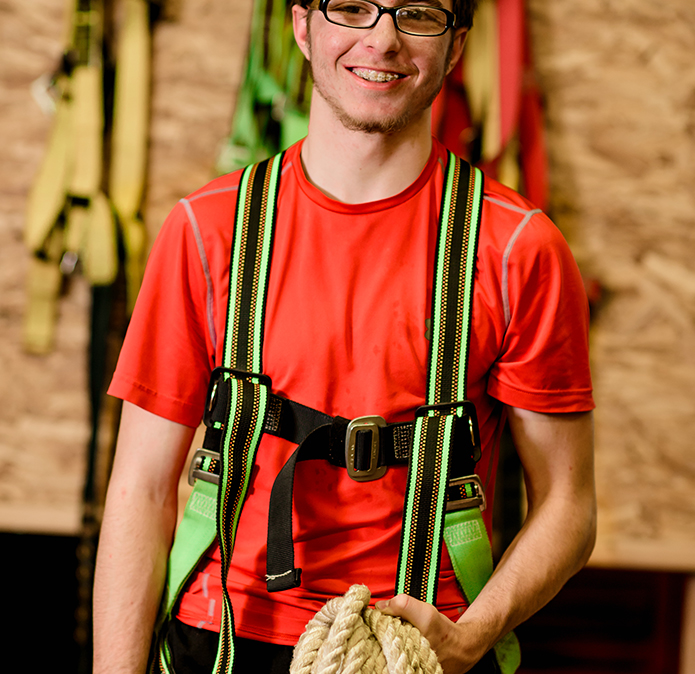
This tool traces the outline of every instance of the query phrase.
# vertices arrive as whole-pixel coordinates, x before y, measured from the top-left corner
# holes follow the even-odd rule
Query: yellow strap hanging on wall
[[[101,184],[103,160],[102,156],[103,136],[103,81],[101,64],[76,66],[71,79],[71,94],[73,99],[72,112],[72,137],[71,141],[74,160],[71,177],[68,186],[68,191],[71,195],[86,198],[90,198],[98,192]]]
[[[54,87],[59,93],[53,130],[47,152],[28,199],[24,242],[38,260],[29,267],[28,302],[25,323],[25,349],[43,354],[52,348],[57,301],[63,275],[73,272],[79,260],[84,274],[91,285],[109,285],[115,281],[119,266],[117,221],[120,226],[125,256],[125,269],[129,308],[133,307],[142,277],[146,248],[146,233],[140,214],[145,182],[149,112],[150,52],[149,0],[123,0],[123,21],[118,52],[108,195],[103,192],[104,159],[103,27],[102,0],[73,0],[75,4],[70,37],[65,51],[64,68],[54,77]]]
[[[505,146],[498,163],[498,180],[503,184],[513,188],[518,191],[521,180],[521,172],[519,164],[519,144],[518,137],[514,135]]]
[[[52,346],[57,303],[56,301],[62,284],[62,276],[59,260],[62,249],[62,232],[54,229],[45,242],[46,257],[31,257],[28,276],[28,291],[30,299],[24,319],[24,346],[28,352],[38,354],[46,354]]]
[[[91,197],[88,207],[84,241],[81,256],[84,273],[91,285],[110,285],[115,281],[118,270],[118,257],[116,224],[110,204],[105,194],[100,191]]]
[[[126,254],[125,266],[129,311],[133,308],[142,278],[146,248],[146,233],[144,224],[139,216],[144,191],[147,159],[150,90],[150,56],[151,48],[148,1],[144,0],[125,0],[124,17],[118,49],[114,101],[114,118],[112,134],[109,194],[119,222]]]
[[[48,237],[64,207],[68,180],[71,173],[72,163],[71,140],[71,98],[68,77],[63,75],[56,79],[55,88],[60,91],[60,96],[56,103],[56,109],[53,129],[45,156],[28,196],[24,235],[25,244],[32,251],[42,251]]]
[[[118,215],[122,217],[132,217],[140,209],[144,188],[148,134],[150,63],[150,45],[148,3],[144,0],[125,0],[124,16],[118,48],[114,100],[114,117],[112,133],[109,194]]]
[[[482,158],[485,162],[494,160],[501,153],[499,68],[498,63],[498,25],[496,0],[481,0],[475,16],[475,27],[469,34],[463,59],[464,77],[473,125],[482,132]]]

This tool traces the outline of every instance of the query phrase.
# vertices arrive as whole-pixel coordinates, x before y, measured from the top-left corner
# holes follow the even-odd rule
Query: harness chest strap
[[[386,423],[381,417],[369,416],[351,420],[341,417],[333,417],[314,409],[270,393],[263,432],[302,446],[296,460],[324,459],[335,466],[347,469],[350,477],[357,481],[368,481],[382,476],[389,465],[408,465],[410,459],[415,422]],[[190,465],[189,482],[193,487],[197,478],[218,484],[219,480],[219,449],[226,420],[229,390],[224,378],[229,375],[245,377],[249,374],[217,367],[212,373],[203,422],[207,429],[202,449],[197,450]],[[481,456],[474,405],[464,405],[464,415],[457,417],[458,432],[466,447],[465,458],[471,461],[469,473]],[[464,474],[462,465],[457,474]]]
[[[204,479],[197,479],[171,553],[162,620],[170,616],[179,593],[198,560],[217,535],[221,551],[223,599],[222,624],[215,672],[232,672],[234,659],[233,616],[225,584],[237,525],[261,433],[272,426],[277,403],[270,392],[270,381],[262,373],[262,330],[279,175],[282,154],[245,170],[239,188],[234,242],[230,265],[230,287],[223,369],[217,385],[223,393],[224,422],[209,417],[206,445],[223,435],[221,451],[201,455],[193,476],[199,478],[219,471],[220,489]],[[448,484],[450,445],[467,405],[463,396],[451,398],[451,391],[465,395],[465,366],[450,368],[463,343],[466,357],[468,337],[475,246],[465,246],[468,277],[460,272],[461,261],[453,260],[454,276],[450,276],[451,255],[461,244],[457,231],[475,221],[476,231],[482,191],[482,175],[450,154],[445,185],[438,249],[430,375],[427,404],[412,426],[413,444],[404,517],[405,523],[397,589],[434,602],[444,516],[444,496],[449,485],[461,496],[453,499],[466,508],[466,522],[456,521],[457,532],[471,524],[481,536],[468,536],[480,549],[486,546],[490,567],[467,572],[481,588],[491,571],[490,549],[478,506],[482,499],[482,486],[465,476]],[[269,561],[269,576],[291,581],[290,587],[298,584],[301,571],[293,568],[293,552],[288,570],[273,575]],[[159,671],[168,671],[169,654],[165,639],[160,638],[158,653]],[[449,538],[455,543],[451,556],[468,556],[461,534]],[[289,536],[291,553],[291,520],[283,519],[285,537]],[[460,180],[462,168],[472,178],[463,190]],[[318,426],[325,426],[320,412],[309,410]],[[457,301],[456,317],[447,324],[453,300]],[[302,408],[295,403],[281,402],[281,410]],[[468,298],[462,292],[461,279],[468,280]],[[464,588],[469,603],[478,592]],[[196,551],[187,537],[195,530]],[[217,529],[212,527],[213,511],[217,514]],[[450,289],[447,294],[438,295],[438,287]],[[516,668],[504,667],[505,674]]]

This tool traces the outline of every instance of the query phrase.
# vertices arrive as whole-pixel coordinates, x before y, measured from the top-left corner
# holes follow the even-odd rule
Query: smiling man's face
[[[393,133],[421,120],[441,88],[443,80],[460,54],[466,32],[450,30],[443,35],[435,37],[410,36],[397,30],[391,17],[384,14],[372,29],[361,29],[339,26],[328,22],[321,12],[294,6],[295,35],[298,43],[311,65],[315,91],[335,117],[348,129],[370,133]],[[451,0],[421,2],[451,10]],[[402,4],[386,0],[387,7]]]

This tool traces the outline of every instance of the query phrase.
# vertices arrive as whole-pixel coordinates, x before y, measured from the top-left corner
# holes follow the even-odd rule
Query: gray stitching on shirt
[[[531,212],[538,212],[539,208],[532,211],[523,208],[497,199],[493,197],[485,196],[484,199],[490,202],[507,209],[520,213],[525,214]]]
[[[206,296],[206,308],[208,328],[209,334],[214,351],[216,351],[217,345],[217,338],[214,320],[214,295],[210,271],[207,256],[204,247],[201,232],[194,213],[191,206],[191,202],[200,198],[216,194],[228,192],[238,192],[238,186],[233,186],[213,189],[180,200],[186,211],[194,234],[199,255],[203,269],[206,282],[207,291]],[[289,170],[292,165],[291,161],[290,163],[282,167],[282,174]]]
[[[233,186],[231,187],[225,187],[213,189],[202,193],[187,197],[186,199],[182,199],[182,201],[187,201],[191,202],[200,198],[212,195],[217,194],[228,192],[233,192],[238,191],[238,186]]]
[[[508,291],[508,262],[514,245],[522,231],[534,215],[543,212],[539,209],[527,211],[519,211],[526,214],[521,221],[510,238],[504,253],[502,264],[502,285],[503,303],[505,322],[508,327],[511,318],[511,314]],[[511,210],[519,210],[512,206]]]
[[[203,269],[207,288],[206,297],[206,309],[209,334],[212,344],[213,352],[216,352],[217,339],[214,321],[214,297],[211,276],[208,261],[204,247],[201,233],[194,213],[189,201],[185,198],[180,200],[187,213],[194,235],[200,259]]]

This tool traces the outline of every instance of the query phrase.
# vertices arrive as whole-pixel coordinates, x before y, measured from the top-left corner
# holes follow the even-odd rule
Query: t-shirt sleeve
[[[548,413],[589,411],[594,408],[588,350],[588,332],[589,320],[588,301],[579,270],[566,242],[557,228],[541,213],[536,213],[505,250],[502,273],[505,313],[507,324],[501,351],[490,373],[487,393],[506,404],[534,411]]]
[[[214,353],[208,327],[208,287],[194,231],[180,202],[172,211],[163,225],[150,254],[143,283],[108,393],[170,420],[192,427],[199,425],[202,416],[209,377],[214,361]]]

